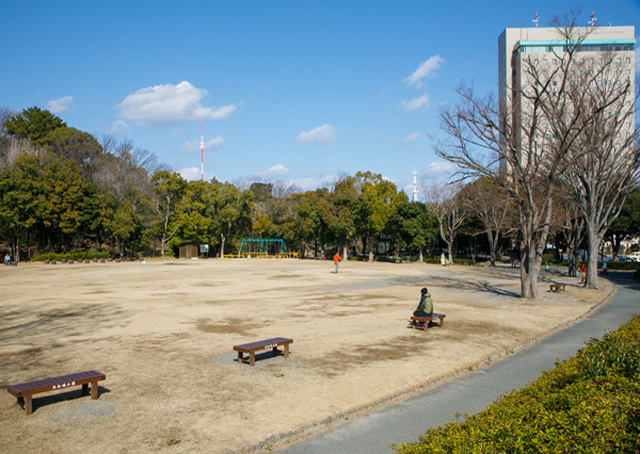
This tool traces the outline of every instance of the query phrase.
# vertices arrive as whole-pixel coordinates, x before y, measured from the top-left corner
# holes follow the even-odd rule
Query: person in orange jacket
[[[340,254],[336,253],[333,258],[335,265],[335,272],[333,273],[337,274],[338,272],[339,264],[341,260]]]

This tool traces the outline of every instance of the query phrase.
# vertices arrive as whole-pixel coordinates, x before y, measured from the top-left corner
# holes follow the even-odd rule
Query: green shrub
[[[638,262],[628,261],[608,261],[604,262],[600,261],[598,263],[598,268],[601,270],[603,263],[607,263],[607,268],[610,270],[637,270],[639,266]]]
[[[90,249],[92,250],[80,251],[73,251],[66,253],[60,253],[48,252],[42,253],[33,258],[32,261],[43,261],[47,260],[51,261],[74,260],[72,261],[101,259],[107,259],[111,257],[109,251],[100,249]]]
[[[600,340],[592,339],[573,358],[557,364],[553,370],[543,373],[537,381],[519,390],[503,396],[481,413],[428,431],[417,443],[392,446],[399,454],[450,453],[597,453],[640,452],[640,343],[640,317],[636,316],[632,321]]]

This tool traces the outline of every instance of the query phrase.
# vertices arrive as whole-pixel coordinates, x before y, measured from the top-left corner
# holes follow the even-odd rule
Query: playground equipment
[[[225,255],[225,258],[269,258],[276,258],[280,259],[285,258],[297,258],[299,254],[297,253],[289,253],[286,251],[286,247],[282,239],[243,239],[240,246],[239,251],[237,255]]]

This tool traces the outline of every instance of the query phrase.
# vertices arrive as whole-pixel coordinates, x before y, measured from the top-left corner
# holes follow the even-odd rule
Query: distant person
[[[441,253],[440,261],[442,266],[446,266],[446,260],[444,252]]]
[[[432,316],[433,312],[433,302],[427,288],[426,287],[421,289],[421,296],[420,301],[416,309],[413,313],[414,316],[419,317],[425,317]]]
[[[7,265],[11,265],[11,257],[8,253],[7,252],[4,258],[4,264]]]
[[[603,263],[602,270],[602,274],[604,275],[608,275],[608,268],[606,263]]]
[[[335,272],[333,273],[337,274],[338,272],[339,264],[341,260],[340,254],[336,253],[333,258],[335,265]]]

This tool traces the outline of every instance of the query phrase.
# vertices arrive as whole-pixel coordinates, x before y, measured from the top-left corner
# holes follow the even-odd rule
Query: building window
[[[621,64],[621,58],[617,58],[617,64]]]
[[[598,61],[599,64],[602,64],[603,63],[603,59],[601,58],[599,58]]]

